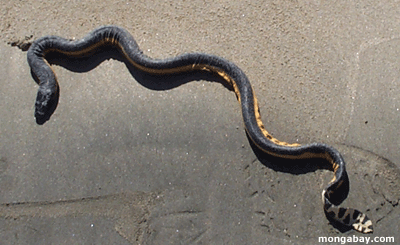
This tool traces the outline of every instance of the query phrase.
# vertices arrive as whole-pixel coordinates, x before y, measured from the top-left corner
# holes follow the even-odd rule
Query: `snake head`
[[[48,120],[55,110],[58,104],[59,92],[58,86],[53,87],[45,86],[40,86],[38,91],[36,100],[35,105],[35,114],[36,122],[41,125],[45,123]]]

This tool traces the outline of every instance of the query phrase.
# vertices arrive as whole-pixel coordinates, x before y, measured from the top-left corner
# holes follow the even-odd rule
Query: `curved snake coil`
[[[302,145],[298,144],[291,144],[277,140],[266,130],[261,120],[258,104],[249,80],[241,69],[231,62],[217,56],[200,53],[189,53],[166,59],[158,60],[147,57],[142,53],[133,37],[125,30],[116,26],[103,26],[95,30],[80,40],[73,41],[55,36],[45,36],[35,41],[28,51],[27,57],[32,73],[39,85],[35,106],[35,117],[38,122],[48,120],[49,116],[55,108],[54,104],[57,99],[59,86],[55,74],[45,58],[47,53],[54,52],[74,57],[81,57],[105,46],[116,46],[130,63],[138,69],[151,74],[175,74],[200,70],[212,73],[221,77],[231,85],[241,105],[242,114],[246,131],[249,137],[257,147],[266,153],[274,156],[289,159],[298,159],[321,158],[329,162],[334,172],[334,177],[322,193],[323,208],[327,217],[338,223],[364,233],[369,233],[373,231],[372,222],[366,215],[357,210],[350,208],[343,208],[336,205],[342,201],[336,196],[340,196],[341,187],[348,185],[348,180],[344,160],[337,150],[325,144],[315,143]]]

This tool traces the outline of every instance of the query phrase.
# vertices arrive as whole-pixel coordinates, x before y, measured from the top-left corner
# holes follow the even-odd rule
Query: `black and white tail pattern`
[[[322,198],[324,205],[324,209],[327,214],[336,221],[346,226],[352,227],[354,229],[362,233],[373,233],[373,226],[372,222],[366,215],[359,211],[355,209],[351,208],[343,208],[332,204],[326,196],[325,189],[322,193]]]

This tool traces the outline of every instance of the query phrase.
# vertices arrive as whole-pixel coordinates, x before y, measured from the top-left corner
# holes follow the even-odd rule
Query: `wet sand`
[[[1,1],[0,84],[0,142],[0,241],[4,244],[318,244],[318,237],[393,237],[398,243],[400,218],[399,202],[400,196],[400,136],[398,128],[400,117],[400,21],[398,17],[399,6],[395,1],[355,3],[345,1],[332,3],[274,1],[269,2],[213,1],[154,2],[106,1],[54,1],[41,2]],[[283,161],[259,154],[246,136],[238,103],[233,92],[222,85],[217,78],[202,75],[174,76],[161,79],[138,72],[112,51],[99,54],[93,60],[56,60],[53,66],[60,84],[60,99],[56,111],[45,125],[36,124],[33,114],[37,88],[27,64],[25,46],[38,38],[48,34],[77,39],[99,26],[109,24],[122,26],[134,36],[144,53],[152,58],[165,58],[187,52],[203,52],[221,56],[237,64],[249,77],[258,99],[264,124],[269,132],[282,141],[303,143],[322,142],[336,147],[345,158],[350,182],[349,196],[342,205],[357,208],[366,213],[374,222],[374,233],[366,235],[334,228],[325,217],[321,202],[321,192],[333,176],[331,171],[318,169],[319,161],[292,162],[293,167],[282,167]]]

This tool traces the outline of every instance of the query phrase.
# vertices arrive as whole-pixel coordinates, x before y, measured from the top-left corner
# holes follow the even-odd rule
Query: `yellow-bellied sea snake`
[[[80,57],[105,46],[109,45],[117,47],[130,63],[139,70],[152,74],[174,74],[201,70],[218,75],[232,86],[240,104],[246,132],[255,145],[266,153],[278,157],[290,159],[300,159],[317,158],[326,159],[331,165],[334,172],[334,177],[322,193],[323,208],[327,216],[340,224],[351,227],[360,232],[369,233],[373,231],[371,220],[366,215],[355,209],[339,207],[335,198],[335,192],[340,192],[340,187],[348,181],[344,159],[337,150],[325,144],[315,143],[301,145],[281,142],[268,133],[261,120],[257,101],[250,83],[243,71],[230,61],[217,56],[201,53],[188,53],[166,59],[153,59],[146,56],[142,53],[133,37],[125,30],[116,26],[104,26],[96,29],[82,39],[74,41],[55,36],[46,36],[34,41],[28,51],[27,58],[33,75],[39,85],[35,106],[35,116],[37,121],[42,123],[48,119],[58,94],[59,86],[55,74],[45,58],[46,54],[50,52],[58,52],[67,56]]]

